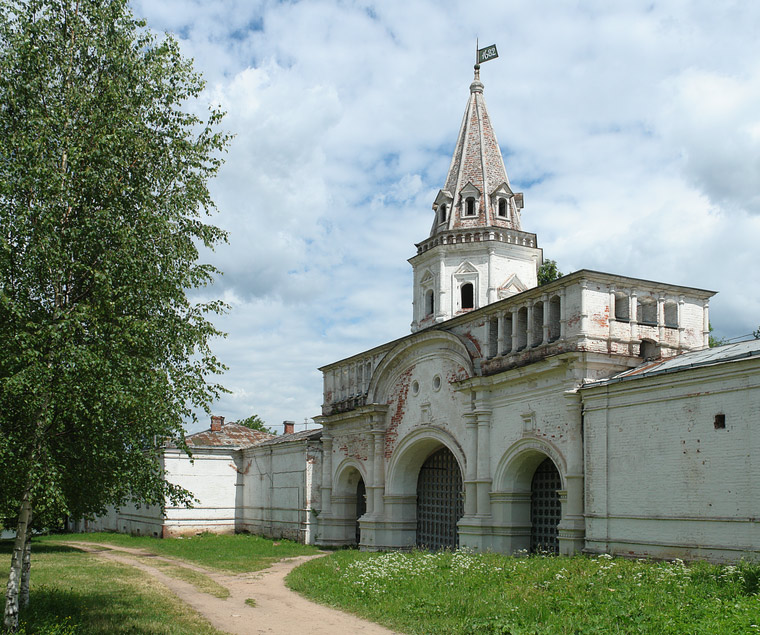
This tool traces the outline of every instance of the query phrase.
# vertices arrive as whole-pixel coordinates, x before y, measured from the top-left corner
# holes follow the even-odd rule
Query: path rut
[[[346,613],[311,602],[287,588],[284,583],[285,576],[293,569],[308,560],[324,555],[304,556],[283,560],[262,571],[235,575],[216,572],[178,559],[155,555],[142,550],[67,540],[66,544],[109,560],[132,566],[155,578],[171,590],[177,597],[207,618],[215,628],[236,635],[266,634],[271,635],[330,635],[356,633],[362,635],[394,635],[393,631]],[[159,560],[201,572],[230,591],[230,597],[221,599],[200,591],[188,582],[174,578],[145,562],[145,557]],[[255,599],[255,608],[245,604],[247,598]]]

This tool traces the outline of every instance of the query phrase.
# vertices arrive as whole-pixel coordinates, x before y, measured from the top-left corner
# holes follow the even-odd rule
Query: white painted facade
[[[433,205],[433,229],[410,260],[414,273],[412,334],[321,368],[324,384],[320,431],[292,434],[226,449],[214,447],[211,436],[195,450],[196,464],[169,450],[164,458],[169,479],[195,492],[201,502],[195,510],[168,509],[161,535],[203,530],[246,531],[331,546],[356,544],[374,550],[443,544],[510,553],[547,544],[560,553],[599,552],[658,557],[703,557],[716,560],[760,559],[760,434],[760,341],[708,350],[710,291],[582,269],[539,287],[536,274],[543,258],[535,235],[521,230],[522,195],[512,191],[483,99],[483,87],[476,73],[448,176]],[[139,527],[133,523],[116,522],[117,531]],[[146,532],[156,520],[144,519]]]

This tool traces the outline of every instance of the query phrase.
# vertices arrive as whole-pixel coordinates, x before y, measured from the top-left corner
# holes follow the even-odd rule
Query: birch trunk
[[[27,533],[26,542],[23,554],[21,573],[20,589],[19,594],[19,605],[20,609],[26,608],[29,604],[30,582],[31,560],[32,519],[33,514],[30,509],[30,514],[27,525]]]
[[[6,601],[4,617],[4,627],[12,632],[17,631],[19,619],[19,593],[22,574],[22,563],[27,540],[27,529],[31,518],[30,487],[26,488],[22,498],[12,557],[11,566],[6,592]]]

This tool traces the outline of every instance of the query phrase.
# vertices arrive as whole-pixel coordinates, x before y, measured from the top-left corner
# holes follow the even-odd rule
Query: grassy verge
[[[318,550],[314,547],[286,540],[274,541],[257,536],[245,534],[231,535],[204,534],[185,538],[161,539],[150,537],[107,533],[53,535],[39,538],[40,542],[58,542],[67,540],[82,541],[140,549],[159,555],[179,558],[211,569],[233,573],[241,573],[261,570],[284,558],[296,556],[317,554]]]
[[[648,633],[760,633],[760,565],[715,566],[704,563],[693,564],[634,561],[605,556],[564,558],[546,557],[517,558],[494,554],[473,555],[464,552],[431,554],[426,552],[371,554],[354,551],[342,551],[304,564],[287,576],[288,585],[311,599],[349,611],[409,634],[441,634]]]
[[[21,614],[22,632],[53,635],[92,635],[128,633],[135,635],[223,635],[205,620],[150,577],[131,567],[102,561],[96,557],[62,545],[39,543],[35,540],[33,547],[33,558],[29,609]],[[0,571],[6,581],[9,568],[12,542],[0,541]]]
[[[199,591],[221,599],[225,599],[230,596],[230,590],[219,584],[203,573],[197,570],[153,558],[137,557],[139,561],[156,568],[165,574],[180,580],[187,582],[195,587]]]

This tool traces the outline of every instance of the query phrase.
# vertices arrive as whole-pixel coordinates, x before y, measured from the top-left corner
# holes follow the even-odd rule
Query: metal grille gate
[[[463,516],[463,498],[461,473],[455,457],[447,448],[443,448],[430,455],[420,470],[417,486],[417,531],[416,544],[420,547],[433,550],[458,547],[457,521]]]
[[[540,550],[558,553],[558,525],[561,519],[561,507],[557,490],[561,489],[561,479],[558,471],[551,459],[547,458],[539,465],[534,474],[531,487],[531,553]]]
[[[362,478],[360,478],[357,486],[356,501],[356,527],[355,531],[356,535],[356,545],[360,544],[361,533],[359,521],[359,518],[365,514],[367,506],[365,484]]]

